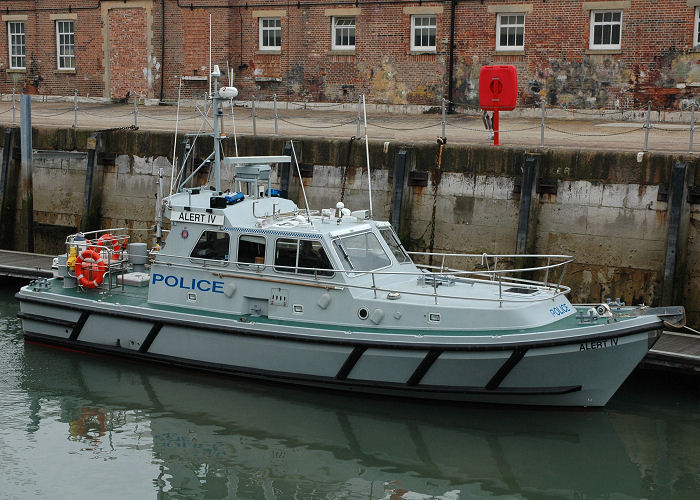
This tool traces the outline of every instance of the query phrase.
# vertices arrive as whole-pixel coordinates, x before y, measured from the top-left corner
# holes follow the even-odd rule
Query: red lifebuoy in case
[[[111,255],[110,260],[119,260],[120,256],[121,245],[119,239],[115,236],[109,233],[106,233],[99,238],[96,244],[90,247],[88,247],[94,251],[100,251],[103,249],[111,250]]]
[[[85,288],[96,288],[102,284],[106,269],[106,265],[99,253],[91,249],[86,249],[81,252],[76,259],[74,267],[78,283]]]

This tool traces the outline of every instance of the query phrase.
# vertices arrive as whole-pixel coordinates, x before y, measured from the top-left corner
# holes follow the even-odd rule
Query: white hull
[[[649,345],[659,336],[662,322],[654,316],[583,329],[579,335],[558,336],[553,332],[529,335],[530,339],[507,339],[503,337],[459,337],[446,341],[444,337],[393,335],[374,336],[357,332],[322,331],[261,323],[245,322],[149,308],[100,303],[81,299],[70,304],[47,301],[48,294],[23,291],[19,293],[25,337],[29,340],[82,350],[145,359],[154,362],[228,374],[274,380],[311,386],[397,396],[506,404],[576,406],[604,406],[649,349]]]

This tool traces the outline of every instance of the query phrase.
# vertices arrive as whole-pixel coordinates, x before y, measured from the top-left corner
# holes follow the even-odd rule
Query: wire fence
[[[426,106],[423,115],[372,114],[367,116],[366,127],[399,133],[414,132],[425,134],[429,130],[440,131],[439,139],[447,143],[448,134],[458,140],[462,132],[491,134],[496,136],[540,130],[539,147],[548,147],[548,141],[560,141],[564,138],[611,138],[642,133],[641,151],[648,151],[650,142],[662,136],[673,139],[676,151],[683,151],[683,136],[687,137],[687,152],[694,153],[695,101],[690,104],[690,111],[681,122],[670,124],[660,120],[652,121],[653,111],[660,117],[665,110],[653,110],[650,103],[644,108],[610,109],[572,109],[564,107],[546,107],[544,101],[540,105],[538,122],[534,124],[537,108],[520,108],[529,111],[526,124],[521,119],[516,128],[498,127],[497,120],[472,103],[443,100],[440,107]],[[33,121],[52,120],[72,114],[74,128],[78,128],[82,121],[101,120],[124,129],[119,120],[129,121],[128,128],[158,128],[158,123],[174,127],[177,122],[184,123],[201,120],[206,114],[207,104],[206,94],[192,101],[197,112],[173,115],[173,106],[159,107],[145,106],[134,92],[130,98],[115,103],[92,97],[79,97],[76,90],[73,98],[56,96],[32,96],[32,101],[50,105],[65,103],[65,107],[39,107],[31,112]],[[305,129],[312,131],[347,129],[349,135],[353,130],[359,138],[364,125],[362,97],[356,102],[324,103],[289,101],[279,101],[274,94],[272,101],[259,101],[254,97],[247,101],[237,101],[231,104],[231,120],[236,121],[252,124],[252,135],[258,135],[258,121],[268,130],[270,122],[274,122],[274,135],[279,135],[280,124],[288,125],[297,131]],[[0,121],[7,122],[11,113],[13,126],[18,125],[20,95],[14,93],[0,96]],[[561,115],[562,110],[572,117],[583,117],[579,122],[590,126],[567,127]],[[619,127],[623,130],[601,132],[602,128]],[[375,109],[381,109],[386,103],[376,102]],[[645,121],[631,121],[631,115],[637,120],[641,117]],[[318,112],[325,112],[322,119],[318,118]],[[612,121],[617,114],[621,122]],[[607,122],[594,124],[595,120]],[[1,109],[6,102],[7,109]]]

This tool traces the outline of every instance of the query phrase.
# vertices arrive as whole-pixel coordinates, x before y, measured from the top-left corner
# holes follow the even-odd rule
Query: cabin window
[[[229,252],[230,238],[228,233],[224,232],[205,230],[200,237],[197,243],[191,253],[190,257],[210,260],[229,261]]]
[[[302,240],[281,238],[277,240],[275,250],[275,271],[323,276],[333,276],[332,266],[320,240]]]
[[[409,258],[398,238],[390,227],[386,226],[379,229],[380,233],[388,246],[392,253],[399,263],[404,263],[411,262],[410,256]]]
[[[338,238],[334,242],[336,250],[345,269],[349,271],[364,272],[377,270],[391,265],[391,261],[374,233],[362,233]]]
[[[245,263],[261,265],[264,265],[265,261],[266,240],[263,236],[245,235],[240,235],[238,243],[238,253],[237,260],[241,267],[250,267],[243,264]]]

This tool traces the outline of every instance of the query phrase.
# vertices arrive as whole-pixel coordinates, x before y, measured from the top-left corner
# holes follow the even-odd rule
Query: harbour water
[[[696,499],[700,494],[700,380],[653,372],[635,372],[603,410],[534,409],[460,405],[386,399],[293,388],[158,367],[23,343],[14,294],[19,283],[0,282],[0,499],[48,498],[93,499],[127,498],[318,499],[453,500],[480,497],[513,498],[659,498]]]

